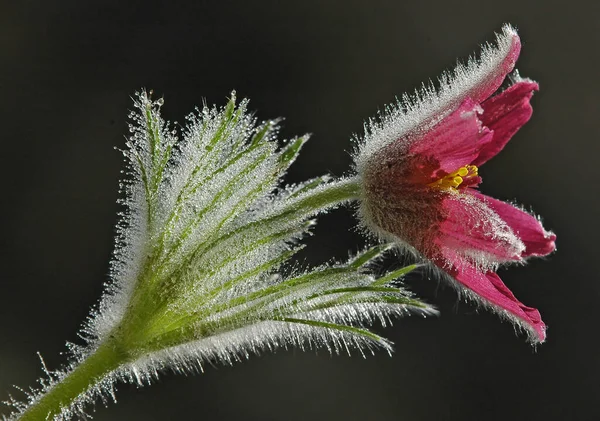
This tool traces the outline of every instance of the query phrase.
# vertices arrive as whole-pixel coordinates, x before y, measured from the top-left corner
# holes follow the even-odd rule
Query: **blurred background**
[[[483,168],[483,192],[507,200],[517,200],[544,217],[545,226],[558,234],[558,254],[501,272],[501,276],[522,302],[538,308],[549,327],[547,343],[534,350],[509,324],[458,300],[453,291],[419,275],[409,279],[410,287],[441,310],[440,318],[407,318],[384,330],[376,328],[396,344],[394,357],[381,353],[367,359],[293,350],[259,356],[232,367],[206,367],[205,374],[187,377],[168,374],[150,388],[118,385],[118,405],[96,405],[95,420],[529,420],[599,420],[600,356],[597,332],[600,286],[593,262],[598,259],[599,211],[598,179],[599,129],[600,3],[586,0],[525,2],[521,0],[493,1],[195,1],[0,1],[0,109],[2,161],[0,336],[0,400],[23,395],[11,386],[32,387],[42,371],[36,352],[41,352],[50,370],[64,363],[65,340],[78,342],[76,331],[101,293],[112,249],[122,158],[112,147],[123,147],[131,94],[144,86],[165,99],[164,116],[177,122],[203,102],[223,104],[233,88],[249,99],[259,119],[285,116],[282,138],[310,132],[314,135],[288,176],[290,183],[325,173],[341,175],[349,170],[352,133],[361,133],[363,121],[398,96],[467,57],[507,21],[518,27],[524,45],[518,67],[522,74],[541,82],[541,91],[533,97],[534,116],[501,154]],[[342,209],[321,218],[302,260],[312,265],[333,257],[343,258],[363,245],[350,210]]]

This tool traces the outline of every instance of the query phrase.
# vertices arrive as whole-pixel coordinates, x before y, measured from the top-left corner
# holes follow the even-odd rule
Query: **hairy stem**
[[[48,391],[37,400],[19,417],[19,421],[39,421],[52,419],[65,408],[69,408],[91,388],[99,382],[108,374],[127,361],[129,354],[113,340],[108,340],[100,346],[70,373],[59,382],[51,387]]]

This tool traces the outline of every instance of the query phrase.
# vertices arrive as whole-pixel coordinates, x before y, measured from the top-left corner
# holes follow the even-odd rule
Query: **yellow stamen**
[[[468,175],[469,171],[466,167],[461,167],[454,173],[456,173],[460,176],[464,176]]]
[[[474,165],[467,165],[439,179],[434,182],[427,184],[432,187],[443,188],[452,188],[457,189],[463,182],[465,177],[473,177],[478,175],[478,168]]]

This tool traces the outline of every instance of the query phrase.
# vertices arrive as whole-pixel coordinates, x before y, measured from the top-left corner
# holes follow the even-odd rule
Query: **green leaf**
[[[422,266],[418,264],[413,264],[408,266],[398,269],[394,271],[390,272],[373,283],[374,286],[378,286],[387,284],[401,277]]]
[[[303,145],[308,141],[309,137],[310,136],[306,135],[301,137],[294,139],[287,144],[280,154],[279,159],[278,167],[280,171],[287,169],[296,159]]]
[[[389,343],[386,339],[366,329],[346,325],[306,319],[288,318],[286,317],[278,320],[286,322],[309,325],[310,326],[350,333],[354,335],[360,336],[372,341],[382,344],[388,345]]]
[[[321,176],[308,181],[304,183],[299,185],[287,198],[288,200],[299,195],[310,191],[330,181],[331,181],[331,177],[327,176]]]
[[[250,147],[257,145],[269,140],[268,135],[273,131],[277,124],[279,120],[270,120],[265,122],[257,129],[255,133],[252,137],[250,141]]]
[[[395,246],[392,244],[381,244],[372,247],[364,251],[356,256],[349,264],[353,268],[357,269],[383,256],[383,254]]]
[[[295,224],[304,219],[344,202],[348,201],[357,196],[359,187],[357,181],[353,179],[332,182],[326,185],[302,193],[290,200],[286,199],[283,206],[265,215],[258,219],[236,229],[221,237],[218,241],[223,241],[232,238],[238,238],[242,239],[254,232],[275,232],[279,230],[284,226]]]

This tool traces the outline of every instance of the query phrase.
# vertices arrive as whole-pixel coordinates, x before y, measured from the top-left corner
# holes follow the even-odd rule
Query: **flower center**
[[[428,186],[439,188],[448,189],[452,188],[457,189],[464,181],[474,177],[478,177],[478,167],[474,165],[466,165],[468,166],[461,167],[457,170],[433,182],[428,184]]]

